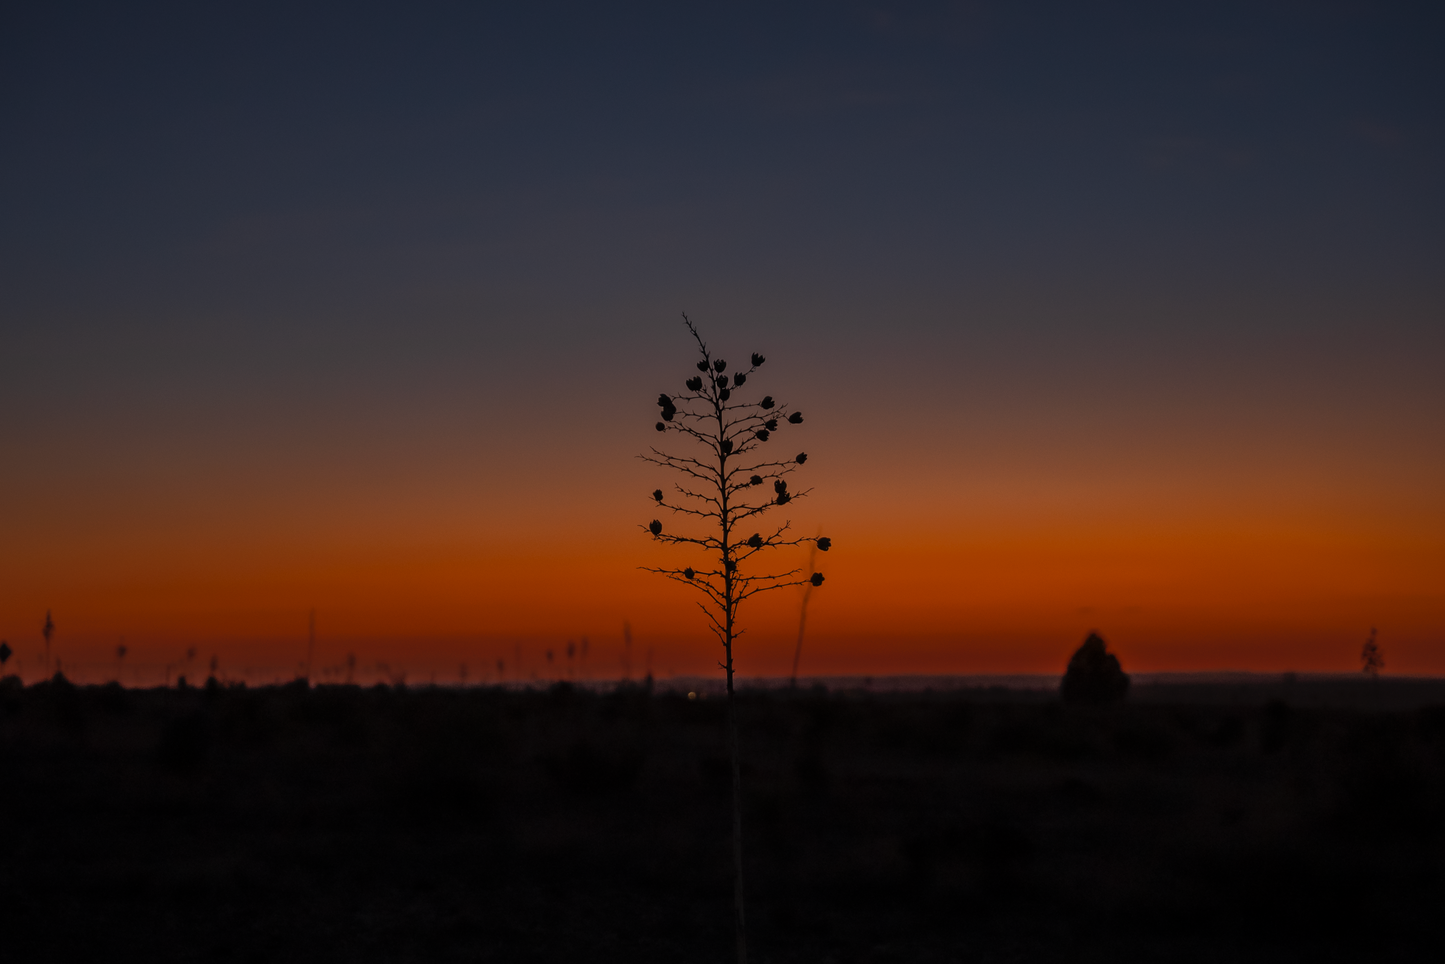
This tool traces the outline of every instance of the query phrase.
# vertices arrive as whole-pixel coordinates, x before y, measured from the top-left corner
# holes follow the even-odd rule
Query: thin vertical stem
[[[720,519],[722,534],[725,613],[725,650],[730,748],[732,775],[732,804],[735,922],[737,964],[747,964],[743,858],[742,854],[741,787],[737,714],[734,686],[734,666],[733,653],[735,612],[736,608],[734,571],[730,539],[731,519],[726,467],[727,455],[723,445],[726,434],[722,398],[715,387],[712,391],[718,425],[717,435],[719,463],[718,480]]]
[[[805,626],[807,607],[812,587],[811,582],[804,586],[797,641],[790,680],[790,688],[795,690],[797,686],[797,677]],[[816,551],[816,542],[810,549],[807,570],[811,572],[813,568]]]
[[[747,964],[741,813],[741,789],[737,713],[734,695],[731,643],[729,641],[727,656],[728,713],[731,745],[732,779],[733,853],[735,877],[735,931],[737,960],[738,964]],[[731,626],[729,621],[729,637],[731,637]]]

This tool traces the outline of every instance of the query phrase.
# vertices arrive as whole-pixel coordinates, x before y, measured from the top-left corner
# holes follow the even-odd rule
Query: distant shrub
[[[1361,655],[1362,671],[1372,678],[1377,678],[1381,669],[1383,669],[1385,664],[1382,651],[1377,641],[1376,629],[1372,626],[1369,636],[1363,646]]]
[[[1096,633],[1091,633],[1071,658],[1061,685],[1061,695],[1066,702],[1103,703],[1122,701],[1127,693],[1130,680],[1128,675],[1122,671],[1117,657],[1107,652],[1105,640]]]

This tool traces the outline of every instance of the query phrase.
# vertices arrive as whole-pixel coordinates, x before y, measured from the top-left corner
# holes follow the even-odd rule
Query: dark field
[[[127,691],[53,684],[0,687],[0,954],[6,960],[731,961],[728,776],[722,700],[628,692],[304,688]],[[755,961],[1284,961],[1432,959],[1445,946],[1438,921],[1445,890],[1445,708],[1336,708],[1275,700],[1210,702],[1207,692],[1093,708],[998,694],[833,695],[812,691],[744,694],[742,712],[750,930]]]

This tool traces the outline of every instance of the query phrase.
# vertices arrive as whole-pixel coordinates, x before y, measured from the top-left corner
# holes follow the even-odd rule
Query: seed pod
[[[720,389],[727,389],[729,382],[727,375],[717,376],[715,380],[716,385]]]
[[[656,423],[656,431],[662,432],[666,430],[666,425],[660,421]]]
[[[766,360],[763,355],[754,352],[751,357],[751,363],[754,368],[760,367]]]
[[[753,486],[761,485],[763,483],[763,479],[758,475],[752,475],[748,483]]]
[[[807,452],[801,452],[795,457],[795,462],[800,465],[805,463],[807,459]]]
[[[746,378],[745,373],[736,373],[733,377],[733,382],[735,387],[744,385]]]
[[[653,519],[648,527],[649,531],[655,536],[661,535],[662,527],[660,520]]]
[[[803,420],[803,415],[799,412],[793,412],[788,418],[788,422],[795,424],[801,424]]]
[[[765,427],[769,430],[776,430],[778,423],[777,419],[773,418],[775,419],[770,419],[765,422]]]
[[[814,587],[821,586],[824,580],[824,576],[820,573],[816,572],[812,574],[810,581]]]
[[[775,403],[771,395],[765,396],[759,404],[761,408],[766,409],[764,410],[773,408]]]
[[[761,547],[763,543],[762,539],[759,533],[754,533],[747,541],[748,546],[755,549]]]
[[[727,364],[725,360],[721,359],[714,360],[713,366],[717,372],[721,373],[726,370]]]
[[[821,537],[816,540],[817,548],[822,551],[829,551],[831,547],[831,539],[828,537]]]
[[[694,579],[695,573],[692,568],[688,567],[683,572],[684,577],[689,580]]]
[[[790,501],[791,497],[789,493],[783,492],[776,497],[776,504],[783,505]]]
[[[676,410],[672,408],[666,408],[660,413],[661,417],[664,421],[672,421],[676,414]]]
[[[657,489],[653,491],[653,496],[656,502],[661,503],[663,502],[664,495],[662,489]]]
[[[691,391],[696,392],[701,390],[702,386],[702,378],[699,376],[695,376],[686,380],[686,387]]]
[[[787,484],[786,480],[780,478],[780,479],[775,480],[774,485],[775,491],[781,494],[787,490]]]
[[[734,446],[732,440],[728,439],[724,439],[721,443],[721,450],[724,455],[731,454]]]
[[[730,397],[730,390],[725,388],[720,390],[719,395],[719,399],[722,401],[727,401]]]
[[[673,406],[673,402],[670,396],[664,393],[659,395],[657,403],[659,406],[665,409]]]
[[[767,441],[770,435],[769,431],[765,429],[755,432],[755,437],[760,441]]]
[[[697,362],[697,367],[699,371],[705,372],[709,372],[709,364],[706,360]]]

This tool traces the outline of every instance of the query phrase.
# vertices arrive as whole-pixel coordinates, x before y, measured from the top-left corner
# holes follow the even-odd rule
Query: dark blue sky
[[[830,298],[936,299],[1001,284],[1353,290],[1438,290],[1442,248],[1440,8],[1254,3],[1185,11],[1150,5],[831,4],[716,8],[442,4],[194,8],[41,5],[8,15],[3,50],[5,291],[13,313],[135,308],[146,314],[214,308],[373,311],[379,301],[410,305],[420,290],[462,309],[486,304],[485,289],[577,308],[646,291],[665,303],[708,299],[716,287],[822,291]]]
[[[361,376],[409,378],[410,368],[464,371],[503,350],[528,375],[555,351],[636,353],[684,309],[799,348],[867,341],[886,328],[903,368],[945,347],[986,359],[986,371],[1028,368],[1102,345],[1148,372],[1190,355],[1276,354],[1303,340],[1337,358],[1358,355],[1354,335],[1405,343],[1402,361],[1439,346],[1445,235],[1439,7],[1251,3],[1186,10],[1141,4],[696,5],[318,5],[11,7],[0,35],[0,109],[8,146],[0,158],[0,263],[9,390],[106,385],[113,404],[171,378],[298,377],[341,391]]]
[[[66,6],[11,7],[1,34],[0,279],[9,391],[106,385],[113,405],[168,380],[307,376],[328,390],[356,389],[355,379],[475,366],[503,351],[526,378],[557,351],[633,356],[684,309],[801,350],[868,342],[872,359],[926,364],[934,344],[1025,374],[1060,349],[1066,362],[1098,346],[1148,372],[1200,353],[1216,360],[1302,349],[1358,358],[1358,337],[1404,364],[1439,346],[1445,240],[1445,104],[1438,6],[1249,3],[1182,10],[1150,4],[850,4],[726,6],[476,5]]]

